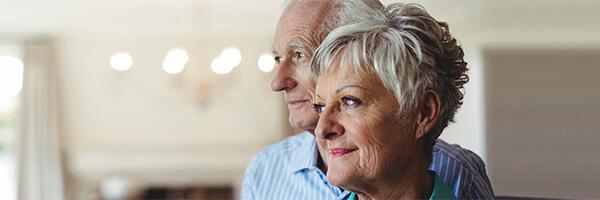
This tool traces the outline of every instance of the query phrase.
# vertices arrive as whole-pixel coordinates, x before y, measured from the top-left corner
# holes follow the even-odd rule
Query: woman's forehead
[[[344,48],[336,55],[324,72],[325,75],[331,75],[336,74],[348,79],[358,79],[375,78],[372,76],[376,76],[374,70],[369,63],[361,58],[357,58],[352,51],[348,48]],[[366,81],[365,79],[360,81]]]
[[[357,73],[352,67],[344,66],[337,66],[331,68],[324,73],[320,76],[317,82],[317,89],[319,86],[321,90],[330,90],[335,91],[344,86],[351,85],[359,86],[363,88],[367,88],[378,87],[378,83],[377,78],[373,73]]]

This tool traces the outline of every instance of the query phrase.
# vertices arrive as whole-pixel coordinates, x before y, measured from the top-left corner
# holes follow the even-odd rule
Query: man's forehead
[[[284,12],[287,11],[295,10],[297,11],[304,12],[312,10],[312,11],[319,12],[323,10],[326,10],[326,8],[331,6],[338,0],[292,0],[287,4],[286,9]]]
[[[285,51],[290,51],[294,49],[299,49],[306,48],[306,46],[305,42],[303,42],[302,38],[298,36],[294,36],[287,38],[282,38],[285,40],[278,43],[275,41],[272,48],[273,53],[285,53]]]
[[[302,47],[306,46],[303,42],[311,37],[317,29],[319,23],[322,23],[324,16],[328,10],[326,9],[331,2],[318,0],[302,0],[298,1],[292,1],[283,12],[278,24],[274,42],[274,49],[278,48],[297,47]]]
[[[314,38],[314,34],[309,31],[313,31],[309,29],[305,29],[301,30],[297,30],[292,32],[286,33],[277,33],[275,37],[276,37],[273,44],[273,53],[283,53],[287,51],[297,50],[314,51],[316,48]]]
[[[293,40],[298,40],[298,38],[308,34],[312,32],[318,24],[320,20],[316,18],[305,15],[297,15],[289,14],[292,16],[285,16],[286,14],[284,13],[277,27],[276,33],[276,37],[283,37],[279,39],[285,39],[287,43]]]

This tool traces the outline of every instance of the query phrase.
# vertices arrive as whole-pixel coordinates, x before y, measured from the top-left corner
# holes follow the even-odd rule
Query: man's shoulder
[[[306,140],[310,140],[311,138],[310,134],[306,132],[302,132],[288,137],[276,143],[272,144],[269,145],[262,149],[257,155],[272,156],[274,155],[287,154],[294,152],[299,147],[300,147],[303,142],[306,142]]]
[[[290,136],[276,143],[269,145],[265,147],[257,154],[253,157],[253,162],[260,162],[261,160],[283,158],[290,158],[298,154],[299,147],[306,143],[314,140],[313,136],[306,132],[303,132]]]
[[[315,146],[306,145],[316,143],[314,138],[310,133],[304,132],[286,138],[276,143],[266,146],[257,154],[256,154],[248,164],[244,177],[242,193],[242,199],[280,199],[269,195],[277,194],[281,194],[286,191],[289,191],[289,184],[281,184],[290,181],[293,176],[289,176],[287,172],[291,172],[304,155],[306,157],[308,149]]]
[[[493,190],[486,172],[485,162],[475,153],[456,144],[449,144],[441,139],[436,142],[433,151],[433,159],[430,168],[440,174],[445,183],[452,188],[452,190],[459,199],[486,199],[493,198]]]
[[[477,169],[479,166],[484,165],[484,163],[480,156],[469,150],[461,147],[460,145],[454,144],[450,144],[446,142],[441,139],[439,139],[434,146],[433,151],[434,157],[444,157],[448,159],[452,160],[462,165],[467,168],[473,168]]]

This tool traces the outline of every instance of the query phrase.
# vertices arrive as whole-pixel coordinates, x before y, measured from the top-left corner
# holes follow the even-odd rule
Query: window
[[[16,199],[16,191],[17,185],[16,168],[17,160],[15,155],[16,151],[16,128],[17,113],[19,106],[19,94],[22,89],[23,69],[23,64],[21,60],[14,56],[8,56],[0,54],[0,199],[12,200]]]
[[[595,191],[600,175],[600,161],[597,155],[599,151],[600,137],[597,126],[600,113],[600,83],[598,79],[600,72],[600,49],[587,48],[583,49],[517,49],[508,48],[504,49],[489,49],[485,52],[486,64],[487,143],[488,169],[496,195],[510,195],[560,198],[571,199],[600,199],[600,194]]]

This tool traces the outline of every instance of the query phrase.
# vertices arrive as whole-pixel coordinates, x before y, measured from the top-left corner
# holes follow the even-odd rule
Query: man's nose
[[[276,69],[275,74],[271,83],[271,89],[274,91],[284,91],[295,88],[297,85],[297,81],[294,79],[292,70],[288,61],[284,60],[276,66]]]
[[[336,114],[332,111],[328,111],[326,110],[325,112],[321,113],[317,125],[315,129],[315,134],[317,138],[322,139],[329,140],[333,140],[342,135],[345,134],[345,129],[339,122],[339,120]]]

